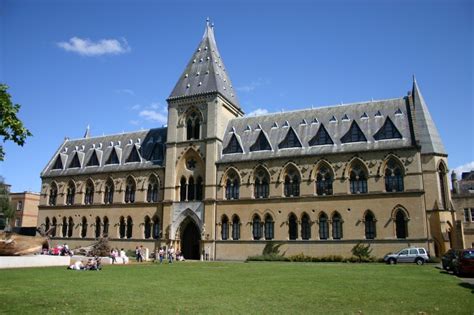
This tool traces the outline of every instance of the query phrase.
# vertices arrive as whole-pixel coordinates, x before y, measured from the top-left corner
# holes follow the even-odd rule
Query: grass
[[[65,313],[98,314],[148,313],[161,314],[224,314],[229,313],[252,314],[276,314],[359,313],[370,314],[391,313],[395,314],[425,312],[431,314],[439,313],[470,314],[474,312],[474,290],[458,278],[440,271],[432,266],[368,264],[290,263],[267,262],[257,263],[218,263],[184,262],[171,265],[143,264],[107,266],[101,271],[73,271],[58,267],[0,270],[0,313],[31,314]]]

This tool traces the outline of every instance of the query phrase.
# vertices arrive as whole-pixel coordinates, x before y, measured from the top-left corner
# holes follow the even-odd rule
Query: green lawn
[[[0,270],[0,313],[13,313],[17,314],[74,313],[118,314],[129,313],[181,314],[210,313],[216,314],[237,313],[245,314],[356,313],[360,311],[365,314],[396,313],[409,313],[472,314],[474,310],[474,300],[473,287],[462,284],[459,278],[444,273],[432,266],[367,264],[293,263],[217,263],[184,262],[171,265],[166,264],[160,265],[154,264],[106,266],[102,271],[71,271],[61,267]]]

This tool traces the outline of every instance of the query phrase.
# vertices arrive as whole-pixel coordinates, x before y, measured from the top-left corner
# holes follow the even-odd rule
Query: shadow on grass
[[[470,290],[471,290],[471,293],[474,294],[474,285],[471,284],[466,282],[459,283],[459,286]]]

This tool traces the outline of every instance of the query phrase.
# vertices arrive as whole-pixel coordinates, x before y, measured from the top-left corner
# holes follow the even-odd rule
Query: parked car
[[[458,257],[453,260],[453,269],[455,274],[457,275],[461,275],[474,274],[474,248],[469,248],[471,249],[465,249],[461,251]]]
[[[461,251],[462,250],[454,249],[450,249],[443,255],[441,259],[442,263],[442,267],[444,270],[448,270],[452,271],[453,269],[453,262],[459,255]]]
[[[419,265],[422,265],[429,260],[429,255],[427,251],[423,248],[419,247],[412,247],[403,249],[396,253],[390,253],[384,256],[384,261],[390,264],[394,264],[402,262],[410,262],[410,263],[414,262]]]

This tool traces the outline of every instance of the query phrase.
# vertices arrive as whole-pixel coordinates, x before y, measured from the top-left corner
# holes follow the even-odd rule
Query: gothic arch
[[[255,183],[255,178],[258,171],[261,170],[265,172],[268,176],[268,177],[271,182],[271,176],[270,172],[268,168],[265,164],[257,164],[251,171],[251,173],[249,177],[249,181],[251,181],[251,183]]]
[[[300,216],[299,218],[300,222],[305,215],[309,218],[311,224],[312,222],[312,221],[310,213],[309,213],[305,211],[303,211]]]
[[[399,210],[403,211],[408,222],[410,219],[409,211],[403,206],[399,204],[398,204],[391,210],[391,214],[390,219],[391,217],[392,221],[395,221],[396,215],[396,214],[398,211]]]
[[[291,161],[288,161],[282,166],[280,174],[278,178],[279,180],[279,182],[284,182],[285,178],[285,177],[288,173],[289,170],[295,170],[300,180],[301,183],[302,179],[302,175],[301,171],[297,165],[297,164]]]
[[[370,175],[369,169],[365,162],[364,163],[363,159],[357,156],[356,156],[352,158],[347,162],[343,172],[342,177],[346,179],[349,179],[351,169],[357,164],[361,165],[363,169],[367,175],[368,178]]]
[[[229,166],[231,167],[226,168],[219,182],[220,187],[221,186],[225,186],[226,182],[227,179],[230,172],[235,172],[237,175],[239,182],[240,183],[242,183],[242,177],[240,173],[239,169],[233,166]]]
[[[178,218],[176,220],[172,225],[171,235],[178,238],[179,240],[180,236],[177,234],[180,233],[180,228],[183,222],[187,219],[188,219],[194,222],[201,232],[203,228],[203,224],[201,220],[196,214],[195,212],[188,208],[179,214]]]
[[[311,181],[315,181],[316,179],[317,174],[318,170],[324,166],[325,167],[327,167],[331,174],[334,180],[335,176],[335,172],[334,169],[329,161],[325,159],[320,159],[315,163],[311,169],[309,177],[310,182]]]
[[[388,153],[381,162],[378,169],[377,170],[377,176],[382,177],[384,176],[384,173],[387,166],[387,164],[390,160],[394,160],[400,167],[400,168],[402,171],[402,175],[405,176],[405,169],[404,164],[400,158],[400,157],[396,155],[393,153]]]
[[[193,113],[196,113],[201,121],[201,125],[202,124],[205,122],[203,113],[195,106],[191,106],[187,108],[187,110],[182,113],[179,118],[179,125],[182,126],[186,126],[186,122],[188,117]]]

